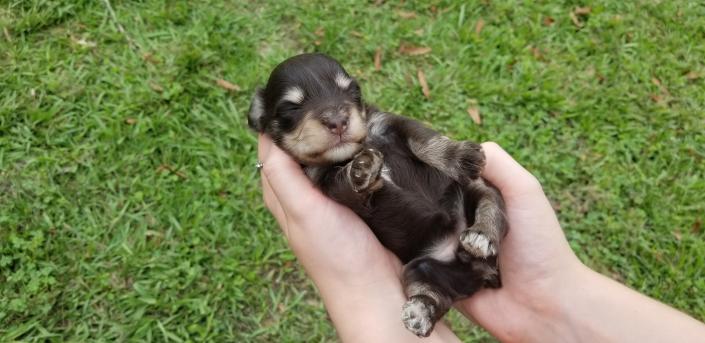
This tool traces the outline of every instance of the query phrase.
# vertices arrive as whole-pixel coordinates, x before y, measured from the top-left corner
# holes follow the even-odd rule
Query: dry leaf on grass
[[[234,92],[240,91],[241,88],[237,85],[223,79],[217,79],[216,84],[220,87],[226,90],[231,91],[236,91]]]
[[[376,71],[380,71],[381,69],[382,50],[381,48],[377,48],[374,57],[374,66]]]
[[[401,18],[406,19],[412,19],[416,18],[416,13],[407,11],[398,11],[397,13]]]
[[[179,178],[183,179],[187,179],[187,175],[184,172],[180,171],[169,165],[163,164],[159,165],[156,170],[157,173],[168,172],[178,176]]]
[[[314,31],[314,35],[318,36],[319,37],[323,37],[325,35],[325,31],[323,27],[319,27]]]
[[[12,39],[8,30],[6,27],[3,27],[3,31],[5,38],[8,42],[12,42]]]
[[[350,34],[355,37],[360,38],[364,37],[363,36],[363,34],[357,31],[351,31]]]
[[[420,85],[424,96],[428,99],[430,99],[430,90],[428,84],[426,80],[425,74],[423,70],[419,68],[417,71],[417,75],[418,79]]]
[[[148,63],[154,64],[158,64],[159,62],[160,61],[156,58],[155,58],[153,54],[149,52],[145,53],[142,56],[143,61],[150,62]]]
[[[150,82],[149,85],[151,89],[159,93],[162,93],[164,90],[164,88],[160,85],[156,83],[152,82]]]
[[[700,233],[701,229],[701,227],[702,223],[700,219],[696,219],[692,226],[691,231],[696,234]]]
[[[469,115],[476,124],[481,125],[482,121],[480,115],[479,108],[475,105],[477,104],[472,104],[467,110],[468,115]]]
[[[321,45],[321,41],[319,40],[315,40],[313,43],[314,45],[319,46]]]
[[[137,123],[137,120],[134,118],[126,118],[125,121],[125,123],[129,125],[133,125]]]
[[[399,48],[399,52],[403,54],[414,56],[426,54],[431,52],[433,50],[432,49],[428,47],[424,47],[414,46],[410,44],[404,43],[402,43]]]
[[[551,26],[555,23],[555,19],[554,18],[550,16],[545,16],[543,20],[543,25],[546,26]]]
[[[697,72],[693,71],[689,71],[685,76],[688,80],[695,80],[703,76]]]
[[[480,34],[483,29],[485,25],[485,21],[481,18],[476,22],[475,28],[475,32],[478,36]]]
[[[571,20],[576,27],[581,28],[583,25],[577,17],[575,13],[574,12],[570,12],[569,15]]]
[[[575,14],[578,15],[587,15],[591,13],[591,8],[589,7],[577,7],[574,11]]]
[[[72,36],[71,38],[74,43],[83,47],[88,48],[93,48],[97,47],[97,43],[90,41],[89,41],[84,38],[82,38],[78,39]]]
[[[570,16],[571,20],[575,26],[579,28],[583,27],[584,23],[580,21],[579,16],[586,16],[591,13],[591,8],[589,7],[576,7],[571,13],[570,11]]]
[[[671,94],[667,87],[663,85],[661,81],[657,78],[653,77],[655,78],[652,78],[651,82],[659,88],[662,94],[663,95],[668,96],[672,95]]]

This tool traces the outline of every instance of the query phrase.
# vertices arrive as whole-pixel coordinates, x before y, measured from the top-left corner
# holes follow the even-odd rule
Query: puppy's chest
[[[384,135],[371,132],[363,144],[363,146],[373,148],[379,151],[383,154],[383,163],[380,173],[380,177],[386,185],[393,187],[400,190],[402,189],[410,191],[420,191],[425,188],[434,188],[447,185],[447,181],[431,167],[423,163],[412,153],[401,139],[387,128]]]

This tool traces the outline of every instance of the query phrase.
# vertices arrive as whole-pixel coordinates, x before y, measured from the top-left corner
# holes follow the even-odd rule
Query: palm
[[[351,210],[321,195],[311,203],[311,208],[317,208],[317,215],[307,219],[301,223],[301,228],[317,228],[315,234],[289,238],[290,243],[295,252],[301,257],[311,258],[324,268],[351,275],[367,272],[372,268],[385,268],[388,273],[399,273],[394,268],[400,269],[398,261],[394,255],[382,246],[366,224]],[[387,263],[391,260],[396,262],[392,264]],[[315,250],[310,247],[317,247]]]
[[[537,185],[527,184],[525,191],[503,192],[506,203],[510,229],[500,251],[499,260],[503,286],[496,290],[483,290],[459,305],[485,328],[494,333],[501,329],[505,331],[509,328],[519,329],[532,317],[531,310],[541,306],[537,301],[551,296],[560,286],[560,280],[566,279],[564,274],[572,271],[579,262],[571,252],[550,204]],[[555,256],[565,256],[561,260]],[[522,190],[521,185],[516,189]]]
[[[318,276],[323,277],[347,277],[353,275],[399,275],[401,266],[396,257],[382,246],[366,224],[350,209],[337,203],[324,195],[312,185],[295,162],[281,150],[275,147],[269,139],[263,138],[260,142],[260,156],[266,155],[263,183],[265,201],[282,228],[292,249],[304,266],[314,279]]]

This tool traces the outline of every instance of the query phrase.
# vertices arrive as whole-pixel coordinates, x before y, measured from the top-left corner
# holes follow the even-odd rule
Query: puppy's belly
[[[371,202],[372,210],[369,217],[365,219],[383,245],[392,251],[405,263],[419,256],[429,256],[442,261],[452,261],[455,257],[458,248],[460,232],[466,228],[465,206],[462,191],[459,185],[434,170],[424,170],[428,166],[402,163],[384,164],[380,175],[384,183],[383,187],[374,194]],[[406,169],[397,171],[401,167]]]

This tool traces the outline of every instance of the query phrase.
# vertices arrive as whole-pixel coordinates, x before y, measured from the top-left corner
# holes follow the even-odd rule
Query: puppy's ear
[[[248,114],[248,126],[253,130],[259,132],[263,131],[262,119],[264,115],[264,110],[263,89],[258,87],[256,90],[252,100]]]

